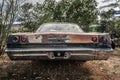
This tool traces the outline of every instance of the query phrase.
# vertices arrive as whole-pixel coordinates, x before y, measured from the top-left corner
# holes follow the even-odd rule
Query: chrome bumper
[[[113,51],[113,49],[106,49],[98,48],[100,49],[86,48],[59,48],[55,49],[57,48],[52,49],[48,48],[50,49],[45,48],[47,49],[44,48],[42,49],[37,48],[39,49],[35,48],[37,49],[30,48],[32,49],[28,48],[30,49],[13,48],[15,49],[6,49],[6,53],[8,53],[8,57],[9,55],[10,59],[15,60],[35,60],[33,59],[40,60],[104,60],[109,58],[109,53],[110,55]],[[58,52],[58,55],[63,52],[65,52],[64,55],[65,56],[57,56],[57,58],[54,54],[54,52]]]

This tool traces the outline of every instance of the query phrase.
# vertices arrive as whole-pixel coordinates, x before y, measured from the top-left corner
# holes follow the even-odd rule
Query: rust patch
[[[89,35],[69,35],[69,41],[67,42],[74,43],[93,43],[93,41],[91,40],[93,36]],[[97,37],[99,36],[94,36]]]
[[[51,42],[55,43],[59,42],[58,43],[60,42],[65,43],[95,43],[92,41],[92,37],[97,37],[98,39],[98,35],[88,35],[80,34],[82,35],[78,34],[80,35],[76,34],[41,34],[37,35],[29,35],[29,42],[32,43],[50,43],[50,39],[55,39]]]

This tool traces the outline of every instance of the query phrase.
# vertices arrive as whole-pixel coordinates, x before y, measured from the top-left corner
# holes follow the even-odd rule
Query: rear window
[[[53,31],[61,32],[65,31],[63,32],[83,32],[83,31],[78,25],[74,24],[69,24],[65,23],[67,24],[63,23],[62,24],[60,23],[53,23],[55,24],[52,23],[50,24],[44,24],[40,26],[36,32],[52,32],[50,31],[54,32]]]

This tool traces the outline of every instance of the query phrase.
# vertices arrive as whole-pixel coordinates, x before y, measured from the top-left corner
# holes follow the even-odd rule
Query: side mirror
[[[0,48],[0,56],[2,54],[2,50]]]
[[[115,42],[113,40],[111,46],[114,50],[115,48]]]

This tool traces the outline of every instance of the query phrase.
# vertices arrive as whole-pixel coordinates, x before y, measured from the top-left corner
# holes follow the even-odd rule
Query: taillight
[[[27,40],[27,36],[23,35],[22,37],[21,35],[21,42],[25,43]]]
[[[104,42],[104,37],[100,37],[99,40],[99,42],[102,42],[100,43]]]
[[[92,41],[94,42],[98,42],[96,41],[98,40],[96,36],[94,37],[92,37]]]
[[[15,43],[19,41],[19,36],[13,36],[12,39],[13,42]]]

